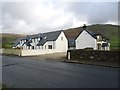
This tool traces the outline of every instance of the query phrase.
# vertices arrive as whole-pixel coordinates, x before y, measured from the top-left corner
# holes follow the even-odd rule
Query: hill
[[[118,41],[118,26],[120,29],[120,26],[114,25],[104,24],[106,25],[97,24],[96,25],[92,25],[88,26],[87,27],[88,30],[96,33],[100,33],[104,36],[110,40],[111,48],[112,49],[118,49],[120,47],[120,43]],[[20,37],[25,36],[26,35],[20,34],[11,34],[7,33],[9,34],[4,33],[2,34],[0,34],[0,38],[2,35],[2,42],[3,48],[9,48],[13,45],[12,44],[15,40],[16,39]],[[64,30],[67,37],[68,38],[74,38],[78,35],[81,30],[82,32],[82,27],[75,27],[77,28],[72,28]],[[40,33],[39,31],[38,33]]]
[[[5,33],[0,33],[0,38],[2,41],[2,48],[11,48],[13,44],[13,43],[17,38],[25,36],[26,35],[21,34],[17,34]],[[0,46],[1,48],[1,43]]]

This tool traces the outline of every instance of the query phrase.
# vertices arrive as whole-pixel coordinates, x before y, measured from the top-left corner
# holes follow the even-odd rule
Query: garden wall
[[[106,61],[117,61],[118,59],[118,55],[120,55],[118,51],[105,51],[91,50],[78,49],[76,50],[68,50],[67,53],[67,57],[68,59],[77,60],[88,60],[103,61],[103,60]]]
[[[52,49],[51,49],[47,50],[49,49],[45,50],[36,50],[38,49],[34,50],[29,50],[15,49],[3,49],[3,54],[10,55],[24,56],[28,56],[41,55],[46,54],[59,53],[64,53],[62,52],[56,52],[55,48],[54,50]]]
[[[21,56],[21,51],[23,50],[19,49],[3,49],[3,54],[10,55],[14,55]]]

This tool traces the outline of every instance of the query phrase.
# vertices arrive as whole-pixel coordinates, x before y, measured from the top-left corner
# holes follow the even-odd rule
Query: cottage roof
[[[88,32],[93,38],[97,39],[97,35],[101,35],[102,37],[104,36],[99,33],[97,33],[87,30],[82,30],[75,39],[77,39],[80,34],[84,31]]]
[[[32,41],[29,39],[39,38],[37,37],[41,38],[41,39],[37,45],[39,45],[37,46],[43,45],[48,41],[55,41],[63,30],[59,30],[59,31],[48,32],[46,33],[42,33],[31,35],[27,35],[26,37],[22,37],[15,40],[13,47],[19,44],[21,40],[26,40],[28,41],[23,44],[26,44],[27,46],[31,46],[30,42]]]
[[[62,31],[62,30],[58,31],[55,31],[51,32],[43,33],[41,39],[37,45],[38,46],[43,45],[48,41],[55,41],[58,37]]]
[[[13,47],[17,46],[20,42],[22,40],[26,40],[26,39],[25,35],[24,37],[21,37],[17,39],[13,42]]]
[[[31,45],[29,42],[25,42],[22,46],[25,44],[28,46],[32,46]]]
[[[93,38],[98,39],[96,37],[96,33],[86,30],[84,31],[87,31]]]

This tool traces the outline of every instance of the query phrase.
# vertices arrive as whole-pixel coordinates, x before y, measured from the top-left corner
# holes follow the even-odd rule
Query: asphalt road
[[[3,83],[9,87],[16,88],[117,88],[118,86],[118,69],[116,68],[103,67],[97,66],[85,65],[81,64],[69,63],[62,62],[50,60],[33,60],[32,58],[24,57],[20,57],[14,56],[16,57],[10,56],[3,56],[2,59],[2,76],[3,74],[2,79]]]

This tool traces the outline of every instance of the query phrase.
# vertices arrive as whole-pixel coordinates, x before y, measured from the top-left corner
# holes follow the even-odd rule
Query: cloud
[[[2,11],[3,9],[2,15],[3,13],[3,32],[7,32],[5,31],[9,30],[8,32],[12,30],[12,32],[15,31],[19,32],[17,33],[22,33],[23,30],[23,33],[28,33],[29,30],[29,33],[33,33],[33,29],[34,29],[35,33],[37,33],[39,31],[43,32],[48,30],[57,29],[63,29],[68,26],[70,27],[72,24],[71,25],[70,20],[72,16],[70,13],[66,13],[64,10],[64,7],[58,8],[58,6],[56,6],[52,3],[46,3],[48,2],[43,3],[29,2],[30,3],[22,2],[6,2],[2,4],[3,8]],[[21,20],[24,20],[25,25],[24,26],[24,28],[23,25],[19,26],[21,22]],[[29,29],[25,31],[25,27],[29,27],[28,26],[31,28],[33,28],[32,30],[28,28]],[[20,27],[21,29],[21,31],[19,31]],[[18,26],[18,29],[17,28]]]
[[[118,3],[116,2],[74,2],[73,4],[73,2],[67,7],[69,7],[68,10],[72,12],[76,16],[78,20],[83,20],[88,22],[86,23],[92,24],[101,23],[105,23],[109,21],[113,22],[117,22],[118,18]]]
[[[18,2],[2,2],[2,5],[0,4],[2,7],[2,18],[0,15],[0,19],[2,19],[2,23],[0,23],[0,27],[2,27],[3,32],[21,33],[30,34],[43,32],[57,30],[69,28],[74,27],[82,26],[84,23],[89,24],[108,23],[116,24],[118,19],[117,16],[118,18],[117,8],[118,10],[117,2],[106,2],[102,3],[98,2],[61,2],[54,0],[49,0],[51,1],[41,2]]]

